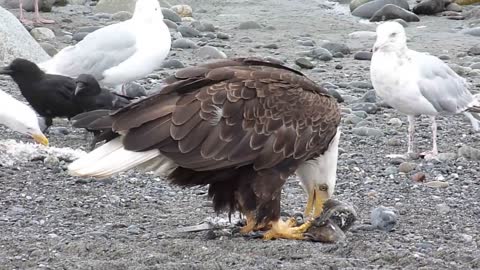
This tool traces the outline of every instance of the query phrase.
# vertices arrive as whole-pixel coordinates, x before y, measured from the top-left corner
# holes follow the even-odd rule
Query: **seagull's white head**
[[[406,35],[405,31],[403,27],[399,22],[390,21],[379,25],[376,30],[377,38],[373,48],[373,53],[378,51],[387,52],[391,52],[401,50],[406,48]]]
[[[136,3],[134,12],[133,17],[136,20],[141,20],[147,22],[155,22],[153,21],[163,20],[163,14],[158,0],[137,0]]]

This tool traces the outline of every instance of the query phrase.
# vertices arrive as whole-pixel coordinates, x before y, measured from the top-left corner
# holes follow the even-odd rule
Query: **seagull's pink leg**
[[[432,142],[433,146],[431,151],[429,151],[421,153],[421,156],[424,156],[425,159],[430,159],[434,158],[438,155],[437,140],[437,125],[435,120],[435,116],[430,116],[430,118],[432,122]]]
[[[34,22],[29,20],[24,17],[23,6],[23,0],[19,0],[19,4],[20,12],[19,19],[22,23],[27,24],[34,24],[32,23]]]
[[[41,18],[40,14],[39,13],[39,0],[35,0],[34,2],[35,14],[35,22],[39,23],[50,24],[55,23],[55,21]]]
[[[414,139],[415,121],[415,116],[411,115],[408,115],[408,120],[409,124],[408,129],[408,148],[407,152],[408,154],[413,153],[414,149]]]

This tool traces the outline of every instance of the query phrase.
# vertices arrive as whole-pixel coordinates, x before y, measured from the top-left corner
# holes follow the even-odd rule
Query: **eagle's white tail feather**
[[[158,150],[152,150],[141,152],[137,152],[129,151],[124,149],[120,137],[105,144],[77,160],[70,164],[68,168],[70,174],[76,176],[101,178],[105,178],[117,173],[131,169],[162,155]]]

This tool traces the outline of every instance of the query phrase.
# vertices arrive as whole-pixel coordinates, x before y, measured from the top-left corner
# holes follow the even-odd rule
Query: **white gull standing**
[[[91,74],[103,85],[111,87],[120,87],[126,83],[143,77],[160,67],[170,50],[171,44],[170,31],[163,21],[163,15],[158,0],[137,0],[134,13],[130,20],[110,25],[97,30],[89,34],[81,41],[75,45],[64,48],[51,59],[38,65],[47,73],[75,77],[81,74]]]
[[[402,25],[396,22],[385,22],[377,27],[377,39],[374,45],[370,70],[371,80],[377,95],[395,109],[407,115],[409,124],[408,131],[408,153],[414,153],[414,133],[415,117],[419,115],[428,115],[432,122],[432,136],[433,146],[432,150],[422,154],[429,158],[435,157],[438,153],[436,137],[437,127],[435,119],[436,115],[445,115],[463,113],[469,118],[475,131],[479,129],[479,121],[469,112],[480,113],[480,103],[477,97],[469,93],[467,81],[458,75],[446,64],[435,56],[411,50],[407,48],[405,31]]]
[[[25,134],[33,138],[37,142],[44,145],[48,145],[48,140],[45,136],[40,129],[38,119],[36,114],[34,110],[27,105],[17,100],[8,94],[0,90],[0,125],[4,125],[13,130],[20,133]]]

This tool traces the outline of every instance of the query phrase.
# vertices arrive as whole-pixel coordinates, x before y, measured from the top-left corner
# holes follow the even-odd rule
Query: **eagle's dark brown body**
[[[254,219],[257,227],[261,227],[279,219],[281,189],[289,175],[293,174],[301,163],[317,157],[325,152],[336,134],[341,119],[337,101],[322,88],[299,72],[274,62],[253,58],[236,58],[184,69],[166,80],[167,84],[161,91],[145,99],[131,104],[103,119],[81,123],[84,128],[104,128],[110,126],[112,130],[121,134],[124,149],[139,152],[157,149],[160,156],[166,157],[177,166],[169,176],[173,184],[184,186],[209,185],[209,194],[213,201],[215,210],[239,211]],[[95,173],[78,173],[77,175],[95,176]]]

